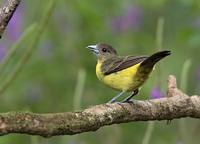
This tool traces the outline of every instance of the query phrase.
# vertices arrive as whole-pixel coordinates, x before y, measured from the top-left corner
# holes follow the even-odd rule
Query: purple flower
[[[124,11],[123,15],[119,16],[113,18],[111,22],[111,25],[114,32],[126,32],[130,30],[137,31],[140,27],[142,25],[143,19],[143,13],[141,8],[137,6],[132,6],[128,8]]]
[[[164,97],[164,94],[158,86],[157,86],[153,88],[151,92],[151,99],[158,99]]]
[[[10,39],[12,41],[16,41],[20,36],[22,32],[23,18],[23,10],[21,6],[19,6],[13,15],[8,25],[7,30],[7,35],[8,39]]]

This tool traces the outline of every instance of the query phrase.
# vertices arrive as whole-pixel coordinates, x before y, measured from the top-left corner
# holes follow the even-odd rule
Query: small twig
[[[80,109],[81,105],[82,97],[84,89],[85,80],[86,76],[86,71],[84,69],[80,69],[78,72],[77,80],[76,89],[75,87],[75,92],[73,100],[74,100],[73,105],[74,110],[79,109]]]
[[[176,80],[174,76],[170,76],[168,81],[169,88],[171,88],[174,90],[168,90],[168,95],[170,91],[170,95],[173,97],[167,97],[159,99],[148,100],[144,101],[138,101],[127,103],[122,103],[104,104],[91,107],[82,111],[74,112],[56,113],[42,114],[38,114],[27,112],[18,112],[0,113],[0,135],[5,135],[11,133],[21,133],[33,135],[38,135],[48,137],[59,135],[72,135],[85,132],[91,131],[95,131],[103,126],[108,125],[137,121],[162,120],[168,120],[187,117],[196,118],[200,118],[200,96],[192,96],[190,97],[185,94],[176,88]]]
[[[149,121],[146,132],[145,133],[144,137],[142,141],[142,144],[149,144],[150,143],[150,139],[152,135],[152,133],[155,127],[155,121]]]
[[[7,4],[2,8],[0,10],[0,38],[1,38],[6,28],[6,27],[8,24],[10,20],[18,6],[21,1],[22,0],[8,0]]]

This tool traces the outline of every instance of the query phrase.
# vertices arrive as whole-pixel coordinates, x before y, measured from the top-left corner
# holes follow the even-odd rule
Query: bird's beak
[[[98,55],[99,53],[99,48],[98,50],[97,45],[90,45],[86,47],[91,50],[95,55]]]

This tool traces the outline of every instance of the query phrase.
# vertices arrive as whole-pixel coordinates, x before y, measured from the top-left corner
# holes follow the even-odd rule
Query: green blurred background
[[[96,59],[86,47],[86,46],[100,42],[104,42],[109,44],[116,48],[121,55],[134,55],[151,54],[159,50],[163,49],[172,51],[172,55],[159,63],[158,69],[153,72],[149,80],[145,84],[136,99],[145,99],[158,98],[164,96],[167,86],[167,80],[169,73],[177,76],[178,86],[189,95],[200,94],[200,60],[199,56],[200,50],[200,1],[196,0],[153,0],[149,1],[143,0],[103,0],[99,1],[89,0],[61,0],[55,1],[55,6],[48,20],[48,24],[41,28],[42,32],[37,35],[37,29],[30,34],[17,46],[16,44],[27,28],[34,23],[39,23],[36,27],[40,27],[40,22],[44,19],[45,12],[52,0],[22,1],[16,12],[11,20],[3,37],[0,42],[0,62],[3,63],[7,55],[13,46],[17,47],[16,53],[9,60],[0,76],[1,99],[0,112],[17,111],[31,111],[37,113],[63,112],[83,109],[98,104],[105,103],[118,93],[99,82],[95,74],[95,69]],[[15,134],[0,137],[0,144],[9,144],[13,143],[28,144],[94,144],[149,144],[199,144],[200,138],[200,120],[188,119],[174,120],[167,126],[166,121],[158,122],[134,122],[104,127],[95,132],[90,132],[72,136],[61,136],[45,139],[41,137]],[[11,80],[8,79],[15,73],[15,68],[29,47],[32,48],[31,55],[21,63],[22,68],[16,76]],[[39,36],[39,41],[34,42],[35,36]],[[1,7],[5,1],[0,1]],[[11,82],[5,86],[7,80]]]

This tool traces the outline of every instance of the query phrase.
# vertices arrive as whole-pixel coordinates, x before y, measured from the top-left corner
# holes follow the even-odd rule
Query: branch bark
[[[22,0],[8,0],[7,4],[2,8],[0,10],[0,38],[1,38],[6,28],[6,27],[8,24],[16,9],[21,1]]]
[[[200,118],[200,96],[195,95],[190,97],[178,89],[176,85],[176,80],[174,76],[169,76],[168,83],[168,88],[167,97],[159,99],[140,101],[136,101],[128,103],[122,103],[104,104],[91,107],[82,111],[72,112],[59,113],[39,114],[28,112],[16,112],[0,113],[0,135],[5,135],[11,133],[21,133],[33,135],[39,135],[45,137],[49,137],[59,135],[72,135],[85,132],[91,131],[95,131],[103,126],[108,125],[138,121],[161,120],[170,120],[174,119],[187,117],[196,118]]]

